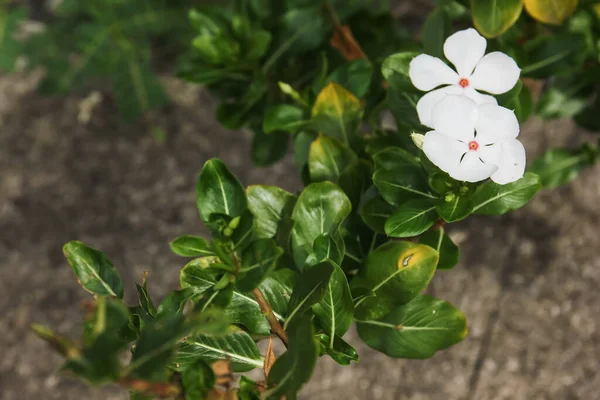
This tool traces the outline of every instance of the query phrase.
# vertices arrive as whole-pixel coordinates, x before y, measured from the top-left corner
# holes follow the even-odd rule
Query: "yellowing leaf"
[[[562,24],[564,20],[574,12],[578,4],[578,0],[524,0],[524,4],[527,11],[533,18],[541,22],[545,23],[558,25]]]
[[[492,38],[499,36],[511,27],[518,19],[522,11],[523,5],[522,0],[471,0],[471,9],[473,18],[473,22],[478,31],[485,37]]]
[[[350,92],[340,85],[332,82],[327,85],[319,94],[312,109],[312,119],[315,126],[319,132],[337,139],[348,145],[357,132],[359,125],[362,119],[363,111],[359,100]]]

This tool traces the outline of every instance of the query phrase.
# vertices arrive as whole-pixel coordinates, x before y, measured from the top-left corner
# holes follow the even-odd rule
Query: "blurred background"
[[[221,157],[245,185],[258,183],[278,185],[293,192],[302,187],[290,156],[270,168],[253,167],[249,152],[249,133],[224,129],[214,118],[216,103],[202,88],[176,80],[167,71],[159,78],[172,100],[170,105],[150,112],[134,123],[124,123],[111,96],[98,87],[98,93],[83,89],[64,96],[44,97],[35,91],[43,71],[0,74],[0,399],[128,399],[128,394],[118,387],[90,388],[71,378],[57,374],[61,361],[28,327],[38,321],[74,338],[80,335],[82,303],[89,295],[79,286],[61,253],[62,244],[75,238],[107,253],[122,274],[129,302],[135,301],[135,283],[149,270],[149,290],[157,300],[178,286],[179,271],[185,261],[171,253],[167,242],[182,234],[206,234],[196,210],[194,184],[204,162],[213,157]],[[540,192],[528,206],[502,217],[471,217],[468,221],[449,225],[448,230],[461,249],[461,263],[450,272],[438,271],[428,290],[461,308],[468,318],[469,335],[465,341],[424,361],[393,360],[362,345],[352,330],[345,338],[360,352],[361,362],[342,369],[326,357],[320,359],[314,378],[301,392],[302,399],[571,399],[600,399],[600,376],[597,372],[600,358],[600,165],[583,171],[576,181],[554,190]],[[523,125],[521,137],[531,160],[549,147],[578,145],[592,138],[568,120],[546,122],[533,118]],[[431,8],[430,2],[394,1],[394,16],[417,26]],[[90,118],[81,118],[82,106]]]

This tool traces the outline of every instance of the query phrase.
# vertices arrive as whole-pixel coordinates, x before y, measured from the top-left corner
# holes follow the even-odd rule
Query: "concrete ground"
[[[293,191],[301,187],[290,158],[271,168],[253,168],[249,156],[249,135],[222,129],[213,119],[214,102],[200,89],[169,79],[164,80],[175,101],[168,109],[151,113],[144,121],[130,125],[121,122],[110,99],[104,99],[94,111],[88,125],[77,122],[78,106],[88,92],[50,99],[36,95],[32,76],[0,77],[0,327],[0,400],[58,399],[123,400],[128,395],[116,386],[93,390],[73,379],[56,374],[61,359],[30,332],[30,322],[41,322],[75,338],[80,334],[81,302],[89,296],[79,286],[61,253],[62,244],[76,238],[105,251],[121,272],[129,301],[135,299],[134,281],[139,281],[144,270],[150,271],[150,292],[159,298],[178,285],[178,272],[185,262],[170,253],[167,241],[183,233],[205,233],[195,208],[194,185],[203,163],[210,157],[222,157],[244,183],[276,184]],[[466,313],[471,334],[461,343],[425,361],[393,360],[362,345],[353,331],[346,338],[359,349],[361,363],[343,368],[322,357],[312,382],[302,391],[302,399],[470,399],[479,400],[514,399],[600,399],[600,376],[597,372],[600,358],[600,208],[600,165],[584,171],[576,181],[559,189],[539,193],[527,207],[504,217],[474,217],[448,228],[461,247],[461,263],[452,271],[438,271],[427,291],[456,305]],[[596,137],[577,131],[569,120],[546,123],[533,119],[524,125],[522,136],[530,158],[551,146],[573,146]],[[158,126],[166,132],[166,142],[160,143],[150,133]]]

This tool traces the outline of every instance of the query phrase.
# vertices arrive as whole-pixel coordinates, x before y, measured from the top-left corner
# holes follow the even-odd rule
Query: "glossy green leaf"
[[[255,228],[255,219],[253,214],[247,209],[242,215],[238,223],[233,220],[230,222],[229,226],[233,231],[231,235],[231,240],[233,245],[233,249],[240,251],[244,249],[249,243],[256,239]],[[226,229],[225,232],[228,233]]]
[[[247,187],[246,192],[248,203],[248,208],[254,216],[254,226],[255,234],[260,238],[271,238],[276,235],[283,219],[286,217],[285,212],[286,206],[291,202],[295,201],[295,196],[288,192],[276,186],[258,185],[252,185]]]
[[[355,161],[357,157],[351,149],[336,139],[323,135],[319,135],[315,141],[311,144],[308,161],[311,180],[317,182],[328,180],[336,183],[342,172],[342,171]]]
[[[363,297],[361,301],[356,303],[356,314],[358,319],[371,318],[378,318],[386,314],[396,307],[407,303],[425,289],[435,272],[439,256],[438,252],[432,248],[424,245],[403,241],[392,241],[380,246],[370,254],[365,265],[353,282],[353,287],[371,290],[376,296]]]
[[[354,348],[340,337],[336,336],[333,341],[333,347],[331,344],[332,340],[325,334],[318,334],[317,337],[319,340],[321,347],[321,354],[327,354],[340,365],[350,365],[352,361],[359,362],[359,356]]]
[[[327,79],[327,83],[334,82],[347,89],[358,98],[365,96],[369,89],[371,83],[373,72],[373,67],[370,61],[365,59],[360,59],[356,60],[352,60],[345,63],[332,72]]]
[[[516,22],[522,12],[523,6],[522,0],[471,0],[471,9],[474,25],[481,34],[489,38],[493,38],[502,34]]]
[[[202,293],[215,285],[216,281],[214,277],[208,270],[211,264],[217,262],[218,258],[210,256],[212,257],[206,257],[198,258],[189,262],[180,272],[180,284],[182,288],[191,288],[198,294]]]
[[[170,242],[170,247],[173,252],[178,255],[185,257],[195,257],[210,256],[214,254],[208,243],[204,238],[196,236],[189,235],[185,235],[177,238]]]
[[[424,199],[419,201],[425,202],[429,199],[436,199],[436,197],[429,193],[429,189],[427,180],[427,176],[423,173],[422,169],[415,166],[405,165],[399,168],[376,168],[373,177],[373,182],[378,189],[381,195],[388,203],[398,206],[411,199]]]
[[[256,288],[269,272],[275,268],[278,258],[282,255],[283,251],[276,243],[273,239],[260,239],[253,242],[243,250],[241,256],[242,262],[238,274],[236,285],[239,290],[247,292]]]
[[[384,228],[387,235],[393,237],[410,237],[419,235],[427,230],[434,224],[438,217],[435,205],[429,201],[423,200],[411,200],[400,205],[386,221]]]
[[[304,120],[304,109],[288,104],[281,104],[279,105],[273,106],[267,109],[263,124],[263,131],[268,134],[277,131],[294,132],[299,128],[307,124]]]
[[[383,234],[385,233],[385,222],[393,213],[396,208],[388,203],[379,195],[366,201],[360,209],[360,215],[369,228],[378,233]]]
[[[585,152],[560,149],[555,149],[547,152],[534,161],[529,171],[538,175],[540,179],[541,185],[545,188],[553,188],[569,182],[577,176],[580,170],[589,164],[589,157]]]
[[[279,357],[272,367],[267,380],[268,389],[262,393],[261,399],[277,399],[283,396],[289,399],[295,398],[297,393],[300,389],[311,377],[317,361],[319,353],[319,346],[314,336],[314,330],[313,325],[309,316],[303,316],[296,319],[288,331],[289,341],[289,346],[288,351]]]
[[[315,240],[313,248],[314,254],[314,261],[309,264],[313,264],[327,259],[332,261],[336,264],[341,264],[344,258],[345,252],[345,243],[343,237],[340,232],[337,232],[332,235],[327,234],[321,235]]]
[[[382,73],[388,84],[386,101],[395,119],[398,126],[404,130],[420,129],[421,125],[416,109],[416,104],[423,94],[414,87],[409,76],[409,63],[420,53],[406,52],[391,55],[386,58],[382,66]]]
[[[472,211],[473,207],[471,200],[468,196],[455,195],[450,201],[444,201],[436,206],[437,213],[447,222],[455,222],[463,219],[470,215]]]
[[[206,162],[200,174],[196,188],[197,205],[201,218],[205,223],[211,220],[211,216],[217,214],[224,215],[234,218],[242,215],[246,209],[246,198],[244,189],[242,185],[221,160],[215,158]]]
[[[287,332],[287,328],[294,319],[298,319],[315,304],[322,300],[328,288],[328,284],[336,266],[329,261],[324,261],[311,267],[305,271],[292,292],[287,311],[287,317],[283,327]]]
[[[373,169],[371,163],[366,160],[358,159],[344,169],[338,179],[338,184],[340,187],[346,194],[351,202],[353,210],[358,210],[362,196],[372,185],[372,174]]]
[[[410,302],[393,310],[382,318],[361,320],[357,321],[358,334],[367,345],[391,357],[398,358],[426,359],[433,356],[436,351],[445,349],[459,342],[465,338],[468,332],[464,314],[449,303],[424,295],[420,295]]]
[[[203,334],[188,338],[179,345],[173,361],[177,370],[184,370],[188,368],[193,364],[200,360],[210,363],[215,361],[229,359],[233,372],[244,372],[249,371],[255,368],[262,368],[264,362],[256,344],[250,335],[243,331],[233,328],[231,332],[221,335],[205,335]]]
[[[157,311],[149,294],[147,287],[147,278],[148,274],[145,273],[142,285],[136,283],[136,287],[139,297],[139,305],[150,317],[155,318]]]
[[[525,173],[524,177],[515,182],[504,185],[500,185],[491,181],[489,181],[479,186],[472,198],[473,206],[473,213],[489,215],[500,215],[519,208],[528,203],[529,201],[541,187],[540,177],[532,173]]]
[[[425,22],[421,31],[421,37],[424,47],[425,53],[442,59],[444,55],[443,50],[443,45],[446,38],[450,35],[451,21],[445,8],[441,7],[437,7],[429,14]]]
[[[99,251],[87,246],[83,243],[78,241],[71,241],[64,245],[63,249],[63,253],[75,273],[80,284],[90,293],[102,296],[112,296],[123,297],[123,285],[117,271],[105,253]]]
[[[292,215],[294,222],[292,233],[292,251],[295,264],[301,270],[309,264],[309,258],[314,259],[314,252],[313,248],[315,240],[321,235],[334,233],[339,227],[351,211],[351,203],[343,191],[333,183],[326,182],[312,184],[305,188],[296,202]]]
[[[177,314],[182,314],[186,303],[194,293],[194,288],[186,288],[179,290],[175,290],[171,292],[162,300],[157,309],[156,317],[160,319],[166,316]]]
[[[347,145],[353,143],[363,116],[363,110],[359,100],[350,92],[338,84],[332,82],[327,85],[319,94],[316,99],[311,113],[314,126],[320,133],[337,139]]]
[[[327,285],[323,299],[311,307],[318,322],[325,332],[331,339],[328,348],[333,348],[336,335],[343,336],[349,328],[352,322],[354,314],[354,304],[346,276],[339,266],[334,265],[334,269]]]
[[[254,129],[255,134],[252,142],[251,153],[253,163],[258,166],[267,166],[275,163],[283,158],[287,152],[289,139],[289,135],[283,132],[280,132],[272,134],[265,134],[262,130]]]
[[[439,260],[437,265],[437,269],[450,269],[457,265],[459,258],[459,249],[458,247],[445,232],[443,228],[436,230],[430,230],[424,233],[420,236],[419,243],[430,246],[439,253]]]

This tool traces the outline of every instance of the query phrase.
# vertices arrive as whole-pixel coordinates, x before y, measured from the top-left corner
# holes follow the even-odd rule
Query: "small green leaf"
[[[254,226],[255,234],[260,238],[270,238],[275,237],[285,217],[286,206],[291,202],[295,201],[296,197],[290,193],[276,186],[258,185],[252,185],[247,187],[246,192],[248,203],[248,208],[254,216]]]
[[[458,247],[445,232],[443,228],[438,229],[440,230],[430,230],[422,234],[418,243],[427,245],[439,252],[439,260],[437,265],[437,269],[451,269],[459,262],[459,249]]]
[[[358,158],[351,149],[337,140],[320,134],[315,141],[311,145],[308,159],[310,175],[312,181],[317,182],[329,180],[336,183],[342,172],[346,168]]]
[[[434,224],[438,217],[436,211],[436,206],[429,201],[425,200],[418,200],[414,199],[400,205],[386,221],[385,226],[385,233],[392,237],[410,237],[419,235],[427,230]]]
[[[314,253],[314,261],[309,264],[314,264],[321,261],[330,260],[339,265],[343,261],[345,253],[345,242],[340,232],[337,232],[332,235],[327,234],[321,235],[315,240],[313,249]]]
[[[263,131],[267,134],[277,131],[294,132],[298,129],[306,124],[304,117],[304,110],[296,106],[285,104],[280,104],[268,108],[265,114],[263,125]]]
[[[369,346],[391,357],[398,358],[425,359],[433,356],[436,351],[445,349],[459,342],[465,338],[468,332],[464,314],[449,303],[424,295],[420,295],[410,302],[395,309],[380,319],[357,320],[358,335]]]
[[[177,238],[170,242],[170,249],[176,254],[185,257],[198,257],[215,255],[205,238],[189,235],[185,235]]]
[[[256,344],[250,335],[243,331],[236,329],[223,335],[206,335],[202,334],[187,339],[178,346],[173,362],[176,365],[175,370],[186,370],[193,364],[200,360],[210,363],[219,360],[229,359],[233,372],[244,372],[249,371],[255,368],[262,368],[264,362]]]
[[[394,308],[407,303],[425,289],[435,272],[439,256],[437,251],[428,246],[404,241],[392,241],[385,244],[370,253],[364,268],[353,281],[353,286],[363,290],[371,290],[376,296],[369,295],[356,302],[356,314],[358,319],[371,318],[378,318],[386,314]]]
[[[337,139],[347,145],[353,143],[363,116],[363,110],[358,98],[338,84],[331,82],[319,93],[312,109],[312,119],[314,126],[320,133]]]
[[[360,215],[369,228],[378,233],[383,234],[385,233],[385,221],[393,214],[395,207],[386,202],[379,194],[378,196],[373,197],[365,202],[360,210]]]
[[[67,337],[57,334],[48,327],[34,323],[31,328],[37,336],[50,345],[57,353],[66,358],[74,358],[79,357],[80,351],[75,343]]]
[[[186,288],[179,290],[175,290],[171,292],[162,300],[157,309],[156,317],[159,319],[170,315],[179,314],[183,313],[183,310],[186,303],[194,293],[194,288]]]
[[[323,299],[311,307],[320,325],[326,333],[331,339],[327,347],[333,349],[336,335],[341,337],[347,332],[352,322],[354,314],[354,304],[346,276],[340,267],[334,264],[334,269],[327,285]]]
[[[589,156],[583,152],[563,149],[555,149],[547,152],[534,161],[529,171],[538,175],[541,183],[544,188],[553,188],[569,182],[575,178],[580,170],[589,164]]]
[[[520,180],[504,185],[500,185],[491,181],[489,181],[479,186],[472,198],[473,206],[473,213],[488,215],[500,215],[519,208],[528,203],[529,201],[541,187],[540,177],[535,174],[527,172]]]
[[[206,398],[207,395],[214,386],[216,382],[216,377],[211,367],[205,362],[200,360],[195,363],[184,370],[181,376],[182,378],[182,384],[185,389],[185,400],[193,400]]]
[[[522,12],[523,6],[522,0],[495,0],[491,2],[487,0],[471,0],[471,10],[473,18],[473,22],[478,31],[484,36],[491,38],[499,36],[511,27],[517,20]]]
[[[211,221],[211,217],[216,214],[224,215],[234,218],[242,215],[246,209],[246,198],[244,189],[242,185],[221,160],[215,158],[206,162],[200,174],[196,188],[197,202],[197,206],[202,220],[206,223]]]
[[[465,218],[471,214],[473,208],[471,200],[468,196],[455,195],[450,202],[444,201],[436,206],[437,213],[447,222],[453,222],[461,220]]]
[[[343,191],[333,183],[328,182],[312,183],[305,188],[296,202],[292,215],[294,222],[292,233],[292,252],[296,266],[301,270],[310,264],[310,258],[314,259],[314,241],[321,235],[334,233],[351,212],[351,203]]]
[[[324,261],[311,267],[305,271],[298,283],[294,288],[288,305],[287,314],[287,318],[283,327],[286,331],[291,321],[298,318],[315,304],[322,300],[327,290],[329,281],[333,273],[335,268],[334,264],[329,261]]]
[[[346,88],[358,98],[362,97],[366,95],[370,86],[373,73],[373,67],[370,61],[365,59],[360,59],[356,60],[352,60],[345,63],[333,71],[326,80],[326,83],[334,82]]]
[[[148,273],[145,272],[142,285],[136,283],[136,287],[139,297],[139,304],[144,311],[151,317],[154,318],[156,315],[157,311],[150,296],[148,292],[147,285],[147,279]]]
[[[191,261],[180,271],[180,283],[182,288],[191,288],[198,294],[199,294],[214,286],[216,282],[215,278],[207,271],[211,264],[218,261],[218,257],[201,257],[203,258],[198,258]]]
[[[325,334],[318,334],[317,337],[319,340],[321,347],[321,354],[327,354],[340,365],[350,365],[352,361],[359,362],[359,358],[358,354],[354,348],[340,337],[336,336],[333,341],[333,346],[331,346],[331,338]]]
[[[303,316],[296,319],[288,331],[289,339],[289,350],[278,358],[272,367],[267,380],[268,389],[262,393],[261,399],[277,399],[283,396],[289,399],[296,398],[296,394],[300,389],[311,377],[317,361],[319,353],[319,346],[315,339],[313,325],[309,316]]]
[[[241,255],[242,263],[236,282],[236,286],[242,291],[250,291],[257,287],[269,272],[275,268],[278,258],[282,255],[283,251],[280,247],[278,247],[273,239],[260,239],[253,242],[247,247],[243,251]]]
[[[105,253],[96,250],[78,241],[71,241],[63,246],[63,252],[76,275],[79,282],[90,293],[102,296],[112,296],[123,297],[123,285],[117,271]]]

